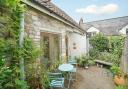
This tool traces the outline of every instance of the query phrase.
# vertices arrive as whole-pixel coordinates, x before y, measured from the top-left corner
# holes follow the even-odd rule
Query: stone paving
[[[115,85],[114,84],[112,75],[110,71],[106,69],[102,68],[100,68],[94,66],[92,67],[88,68],[90,69],[78,69],[77,80],[71,87],[73,87],[70,89],[115,89]]]

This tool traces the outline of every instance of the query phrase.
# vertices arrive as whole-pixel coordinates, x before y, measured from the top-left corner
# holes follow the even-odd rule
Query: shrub
[[[0,89],[28,89],[29,87],[28,85],[27,87],[27,82],[22,80],[20,80],[20,78],[15,75],[18,75],[20,71],[19,70],[17,67],[7,67],[5,64],[5,59],[0,59]]]
[[[121,36],[117,36],[115,37],[111,37],[110,42],[111,46],[110,44],[111,48],[110,46],[111,50],[110,48],[110,53],[114,54],[118,56],[118,58],[121,58],[122,54],[122,52],[124,45],[124,41],[125,37]]]
[[[102,34],[98,34],[96,35],[91,38],[90,39],[90,44],[92,45],[93,49],[95,49],[99,51],[99,52],[103,52],[107,50],[108,52],[109,46],[109,41],[107,37],[106,37]]]
[[[121,70],[120,67],[119,67],[115,65],[114,64],[111,68],[111,70],[113,73],[114,74],[121,74]]]
[[[93,58],[94,59],[98,58],[98,57],[100,53],[98,50],[92,48],[92,49],[89,50],[89,56]]]
[[[91,56],[84,54],[78,57],[76,57],[76,59],[78,63],[81,67],[90,66],[88,65],[93,65],[94,63],[93,58]]]
[[[120,60],[117,55],[107,52],[101,52],[99,56],[98,57],[99,60],[104,60],[102,61],[110,62],[114,64],[119,65],[120,61]]]

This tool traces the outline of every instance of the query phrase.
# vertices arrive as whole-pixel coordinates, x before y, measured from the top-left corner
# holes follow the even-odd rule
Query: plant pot
[[[123,77],[119,75],[115,75],[114,77],[114,81],[116,85],[124,85],[125,81],[124,83],[124,78]]]
[[[89,67],[90,66],[85,66],[85,69],[88,69]]]

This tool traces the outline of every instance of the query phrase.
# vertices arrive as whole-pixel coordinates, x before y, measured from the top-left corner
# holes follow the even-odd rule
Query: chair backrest
[[[52,80],[53,79],[62,78],[62,74],[60,73],[47,73],[49,74],[49,78]]]
[[[70,57],[68,61],[68,63],[72,64],[76,64],[77,63],[77,59],[76,61],[75,57]]]

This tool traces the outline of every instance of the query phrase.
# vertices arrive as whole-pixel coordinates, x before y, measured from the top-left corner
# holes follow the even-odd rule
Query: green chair
[[[57,88],[65,89],[64,84],[64,78],[63,78],[61,73],[49,73],[50,84],[50,88],[52,89]]]
[[[70,57],[72,58],[69,58],[68,63],[73,65],[74,66],[73,70],[70,71],[71,76],[72,76],[71,80],[76,80],[77,75],[76,71],[77,73],[77,62],[74,57]],[[75,78],[73,78],[73,75],[75,75]]]
[[[77,64],[77,60],[75,60],[75,57],[69,57],[68,63],[73,64],[71,65],[76,65]]]

